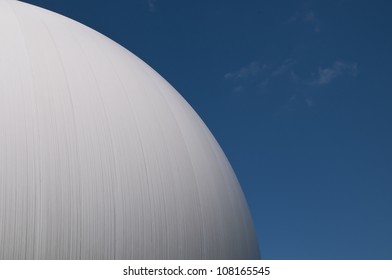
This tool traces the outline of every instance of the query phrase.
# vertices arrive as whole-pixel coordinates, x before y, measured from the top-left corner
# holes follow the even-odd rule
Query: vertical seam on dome
[[[206,247],[205,249],[206,244],[205,235],[204,237],[205,229],[205,220],[203,219],[201,198],[200,191],[199,192],[200,183],[195,174],[195,169],[194,164],[189,148],[177,119],[177,118],[173,111],[172,107],[163,93],[163,89],[156,82],[156,80],[154,76],[153,78],[149,72],[145,70],[145,67],[139,58],[137,58],[137,62],[144,73],[149,76],[152,80],[155,86],[159,91],[165,103],[168,105],[169,111],[173,118],[180,134],[187,152],[188,157],[192,167],[193,173],[193,177],[197,186],[196,190],[197,194],[199,210],[200,218],[201,216],[202,228],[201,232],[202,234],[201,258],[205,258],[207,257],[206,252]]]
[[[148,171],[146,160],[147,159],[145,150],[137,120],[132,103],[129,97],[126,93],[125,85],[119,76],[115,68],[111,63],[110,59],[107,58],[104,52],[101,52],[103,56],[105,56],[109,64],[111,64],[114,73],[120,84],[122,91],[123,95],[124,95],[130,110],[136,129],[137,136],[141,152],[142,152],[143,158],[143,165],[145,176],[147,183],[147,195],[149,203],[149,208],[152,209],[151,195],[150,191],[152,186]],[[142,216],[145,217],[143,210],[143,206],[142,209]],[[146,256],[146,252],[143,252],[143,255]],[[153,227],[152,222],[151,225]]]
[[[33,222],[34,242],[32,252],[32,258],[38,258],[39,234],[39,229],[36,224],[39,219],[38,216],[40,216],[38,212],[42,213],[41,202],[40,204],[39,211],[37,211],[37,204],[38,206],[37,199],[38,199],[37,190],[41,193],[41,167],[38,163],[38,179],[34,183],[35,187],[34,196],[34,224]],[[31,59],[27,50],[27,44],[25,39],[23,35],[23,29],[20,22],[19,18],[13,6],[14,5],[7,1],[5,1],[12,11],[18,24],[21,35],[22,34],[21,38],[24,43],[25,47],[25,51],[28,63],[31,70],[32,70]],[[38,138],[38,143],[39,143],[40,136],[39,125],[37,125],[37,119],[34,119],[34,123],[35,127],[34,127],[33,131],[37,130],[38,133],[33,135]],[[32,95],[32,100],[36,101],[36,90],[33,82],[32,85],[33,90]],[[35,116],[38,110],[36,103],[32,107],[34,111]],[[34,73],[35,72],[31,71],[32,80],[34,80]],[[27,251],[26,249],[25,254],[25,259],[26,257]],[[41,146],[38,144],[38,150]],[[26,236],[27,234],[27,228],[26,230]],[[28,245],[26,240],[26,246]],[[40,152],[37,153],[40,155]],[[26,200],[29,201],[29,199]],[[26,125],[26,120],[25,123]],[[38,229],[38,234],[37,232]]]
[[[146,159],[147,159],[145,150],[141,135],[141,133],[134,110],[132,103],[129,97],[126,93],[125,86],[122,81],[114,67],[111,65],[114,70],[114,72],[121,86],[122,90],[123,93],[126,99],[130,109],[131,114],[133,118],[136,129],[139,144],[143,157],[143,163],[144,171],[146,176],[147,184],[147,195],[149,203],[149,208],[152,209],[151,195],[152,185],[151,180],[150,180],[148,171]],[[110,63],[110,58],[106,60]],[[146,252],[143,252],[144,256],[146,256]],[[143,211],[142,213],[143,218],[144,217],[144,213]],[[151,228],[153,228],[152,222],[151,224]],[[142,212],[143,208],[142,206]]]
[[[60,53],[58,52],[58,48],[54,39],[45,21],[41,18],[40,19],[42,24],[46,29],[48,33],[48,34],[51,39],[55,50],[58,55],[63,73],[66,84],[68,95],[69,101],[71,105],[73,129],[76,140],[75,147],[78,158],[78,167],[76,168],[77,172],[78,180],[78,189],[79,199],[81,196],[81,189],[82,185],[81,184],[80,168],[81,160],[80,162],[79,143],[79,137],[77,131],[76,124],[76,120],[73,100],[69,86],[69,82],[65,71],[63,62]],[[81,235],[79,236],[79,255],[77,258],[81,258],[82,256],[81,251],[82,247],[80,242],[81,240]],[[77,233],[81,234],[81,229],[82,229],[81,223],[81,219],[78,219],[78,226]],[[78,213],[80,213],[80,209],[83,209],[77,204],[75,205],[79,206],[79,211],[77,210]],[[77,201],[81,204],[81,200]]]
[[[112,129],[110,127],[110,120],[107,109],[103,100],[102,92],[99,86],[98,80],[95,74],[95,72],[90,62],[82,45],[76,37],[70,27],[70,33],[73,38],[80,48],[86,59],[85,59],[88,66],[96,83],[96,87],[98,92],[99,100],[103,108],[106,121],[110,136],[110,144],[111,152],[113,157],[115,168],[114,183],[117,187],[119,185],[117,177],[118,167],[118,161],[116,157],[115,148]],[[117,252],[116,251],[116,246],[117,242],[116,237],[116,218],[117,220],[116,209],[115,196],[114,191],[111,191],[111,196],[113,215],[113,259],[116,259]]]

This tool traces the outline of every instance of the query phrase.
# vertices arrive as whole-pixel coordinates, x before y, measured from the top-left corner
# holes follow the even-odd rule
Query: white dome
[[[242,191],[233,171],[219,145],[201,120],[188,104],[169,84],[147,65],[127,50],[100,34],[72,20],[40,8],[13,0],[0,0],[0,259],[250,259],[260,257],[252,222]]]

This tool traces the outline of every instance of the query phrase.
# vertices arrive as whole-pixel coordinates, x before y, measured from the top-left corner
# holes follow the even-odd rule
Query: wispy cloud
[[[312,10],[308,11],[304,14],[303,19],[303,21],[308,22],[316,22],[317,20],[316,16],[314,12],[315,11],[310,11]]]
[[[271,76],[274,77],[282,75],[290,71],[292,67],[295,63],[295,60],[291,59],[287,59],[282,63],[281,64],[274,67],[271,71]]]
[[[259,79],[263,79],[264,83],[268,79],[282,75],[290,71],[291,67],[295,64],[295,60],[291,59],[287,59],[281,63],[274,65],[262,64],[258,61],[255,60],[248,64],[235,71],[229,72],[224,75],[224,80],[234,80],[232,81],[240,80],[244,80],[248,79],[249,80],[253,78]]]
[[[291,59],[288,59],[279,64],[273,65],[260,63],[260,61],[255,60],[235,71],[228,72],[224,76],[224,80],[230,84],[233,88],[232,93],[242,93],[248,91],[256,91],[266,87],[272,80],[277,79],[281,76],[290,73],[292,67],[295,63],[295,61]]]
[[[323,87],[326,87],[338,78],[342,78],[346,76],[350,76],[355,77],[358,73],[358,68],[357,64],[344,62],[340,61],[335,61],[331,66],[327,67],[319,67],[317,73],[313,75],[313,79],[307,79],[302,77],[294,71],[291,71],[292,79],[296,86],[294,92],[293,99],[289,100],[288,103],[291,108],[296,106],[301,103],[305,105],[308,109],[316,106],[319,100],[321,92],[316,89]]]
[[[228,80],[232,79],[235,80],[247,78],[256,76],[262,72],[264,66],[260,66],[259,62],[258,61],[254,61],[249,64],[243,67],[238,70],[233,72],[229,72],[224,75],[224,78]]]
[[[315,108],[319,102],[322,95],[327,94],[329,85],[339,78],[350,77],[355,77],[358,73],[358,68],[357,64],[340,61],[335,61],[329,66],[314,67],[314,71],[304,71],[300,61],[292,59],[286,59],[286,60],[273,64],[262,63],[256,60],[249,63],[235,71],[229,72],[223,75],[224,85],[232,94],[232,97],[237,97],[257,95],[261,98],[276,100],[281,100],[281,105],[278,111],[294,111],[300,108]]]
[[[346,76],[356,76],[358,72],[358,68],[357,64],[338,61],[333,62],[331,66],[325,67],[319,67],[317,71],[313,71],[312,78],[306,78],[306,76],[302,75],[295,71],[294,67],[297,63],[297,61],[293,59],[287,59],[279,64],[275,64],[271,65],[267,64],[262,64],[258,61],[253,61],[245,66],[242,67],[238,70],[226,73],[223,78],[227,81],[231,81],[233,86],[237,88],[240,84],[242,89],[245,88],[244,84],[257,82],[260,85],[267,85],[275,80],[284,78],[288,82],[303,86],[324,86],[329,84],[339,77]]]
[[[324,68],[319,68],[317,77],[309,82],[308,81],[308,85],[315,86],[319,86],[326,85],[330,83],[334,80],[341,76],[348,75],[354,76],[357,74],[358,70],[357,64],[343,63],[345,62],[335,61],[332,66]]]
[[[320,32],[320,21],[315,12],[307,7],[308,6],[304,6],[303,8],[298,11],[294,13],[287,19],[285,23],[288,24],[301,23],[305,23],[311,25],[313,29],[313,31],[317,33]]]
[[[238,94],[243,93],[245,91],[245,87],[241,85],[237,86],[232,90],[233,93]]]
[[[150,13],[151,12],[155,12],[156,10],[156,0],[148,0],[148,5]]]

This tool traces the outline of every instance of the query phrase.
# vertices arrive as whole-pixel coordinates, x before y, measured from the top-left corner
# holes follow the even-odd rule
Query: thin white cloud
[[[317,20],[316,16],[314,12],[315,11],[309,11],[304,15],[303,20],[306,22],[316,22]]]
[[[156,10],[156,0],[148,0],[148,5],[150,13],[151,12],[155,12]]]
[[[285,22],[284,20],[284,24],[291,24],[297,22],[299,17],[299,13],[297,12],[295,13],[289,17]]]
[[[244,92],[245,91],[245,87],[241,85],[240,85],[236,87],[231,91],[234,93],[239,94]]]
[[[290,71],[295,62],[293,59],[288,59],[281,63],[283,64],[275,65],[269,65],[265,64],[261,65],[259,61],[254,61],[236,71],[226,73],[223,77],[227,80],[233,80],[233,81],[237,80],[255,78],[263,80],[268,80],[274,77],[280,76]]]
[[[292,67],[295,63],[295,60],[291,59],[288,59],[285,61],[280,65],[279,65],[272,70],[271,75],[273,77],[279,76],[284,74],[290,71]]]
[[[319,25],[320,21],[316,14],[313,10],[308,9],[307,7],[303,7],[301,10],[297,11],[285,21],[286,24],[303,23],[309,24],[309,25],[313,26],[313,30],[317,33],[320,32],[320,27]]]
[[[319,86],[326,85],[330,83],[337,78],[344,75],[350,75],[355,76],[357,73],[358,69],[356,64],[344,63],[345,62],[336,61],[331,67],[323,68],[319,68],[317,78],[309,82],[308,81],[308,85],[315,86]]]
[[[303,67],[295,67],[302,62],[292,59],[287,59],[279,63],[269,64],[264,64],[256,60],[237,70],[238,71],[229,72],[224,75],[225,84],[232,96],[241,97],[249,97],[254,95],[261,96],[266,96],[277,95],[283,100],[281,105],[279,111],[294,111],[298,109],[308,108],[312,110],[317,107],[321,95],[324,91],[319,89],[326,87],[334,81],[340,78],[355,77],[358,73],[358,64],[339,61],[332,62],[331,66],[325,67],[313,68],[314,70],[307,75],[303,72],[298,72],[298,69],[303,69]],[[289,94],[289,98],[285,97]]]
[[[322,86],[327,85],[336,79],[343,76],[357,76],[358,68],[357,64],[339,61],[335,61],[330,67],[319,67],[317,73],[313,75],[313,78],[307,79],[298,75],[294,68],[297,63],[294,59],[288,59],[279,64],[272,65],[262,64],[256,60],[236,71],[225,73],[224,79],[231,82],[236,87],[240,86],[241,90],[245,89],[246,85],[257,84],[262,87],[267,85],[275,81],[281,81],[282,77],[300,86]]]
[[[305,102],[308,107],[314,107],[315,105],[315,100],[308,97],[309,98],[305,98]]]
[[[293,65],[295,64],[295,60],[291,59],[287,59],[280,64],[271,65],[263,64],[256,60],[251,62],[248,64],[235,71],[229,72],[224,75],[224,80],[228,82],[233,87],[232,92],[237,93],[244,92],[253,91],[257,92],[264,89],[272,82],[276,79],[280,79],[279,76],[289,75],[292,70]]]
[[[304,8],[300,11],[297,11],[290,16],[285,22],[287,24],[299,22],[315,22],[318,20],[314,11],[310,10],[308,10]]]
[[[260,62],[254,61],[249,64],[250,65],[245,66],[238,70],[233,72],[229,72],[224,75],[224,78],[228,80],[235,80],[247,78],[256,76],[262,72],[264,66],[261,67],[259,63]]]

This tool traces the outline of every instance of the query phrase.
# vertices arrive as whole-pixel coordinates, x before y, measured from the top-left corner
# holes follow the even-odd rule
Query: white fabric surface
[[[257,242],[248,207],[237,179],[223,152],[205,125],[183,98],[169,84],[147,65],[131,53],[104,36],[77,22],[43,9],[14,0],[0,0],[0,259],[243,259],[259,257]]]

